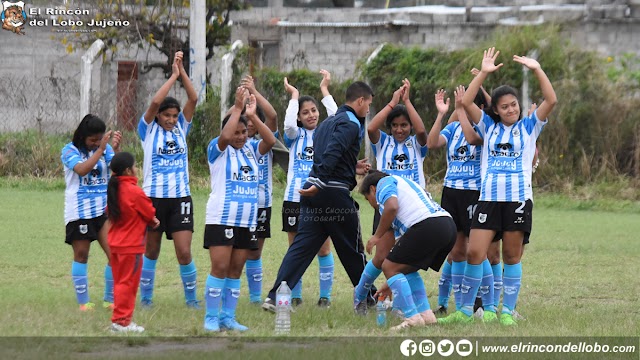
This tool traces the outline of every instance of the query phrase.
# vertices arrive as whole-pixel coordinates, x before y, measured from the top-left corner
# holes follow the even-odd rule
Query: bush
[[[380,110],[389,100],[394,90],[400,86],[402,78],[407,77],[412,83],[412,101],[429,130],[437,114],[433,98],[436,89],[445,88],[453,101],[453,88],[459,84],[469,84],[472,78],[470,69],[480,66],[483,50],[498,43],[501,54],[497,61],[505,64],[497,73],[491,74],[484,85],[488,92],[504,83],[521,90],[524,75],[522,67],[510,59],[513,54],[526,55],[536,48],[539,54],[539,61],[553,84],[559,102],[550,116],[550,121],[538,141],[542,166],[533,178],[538,186],[556,186],[568,181],[580,184],[605,181],[621,176],[636,177],[640,174],[640,112],[632,110],[640,108],[640,85],[637,58],[627,54],[620,62],[605,59],[594,52],[583,51],[562,39],[559,26],[545,26],[497,29],[490,40],[473,48],[450,52],[386,46],[370,64],[361,65],[361,70],[376,92],[374,107]],[[444,155],[428,156],[425,165],[426,172],[441,181],[445,172],[433,170],[446,168]],[[543,99],[537,81],[529,71],[531,100],[539,104]]]

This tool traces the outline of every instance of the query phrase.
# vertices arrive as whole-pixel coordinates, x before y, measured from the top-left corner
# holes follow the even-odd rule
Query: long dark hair
[[[299,97],[298,101],[299,105],[299,109],[297,115],[299,115],[303,104],[307,102],[313,102],[318,110],[319,113],[319,105],[317,101],[314,97],[308,95],[304,95],[300,97]],[[297,125],[299,128],[303,128],[303,123],[299,120],[297,120]]]
[[[158,110],[158,113],[160,113],[166,110],[166,109],[173,108],[177,109],[178,112],[182,111],[181,110],[180,104],[177,99],[167,96],[162,102]]]
[[[75,147],[79,149],[86,149],[86,143],[85,141],[87,137],[97,134],[104,134],[106,131],[106,125],[104,121],[97,116],[92,114],[87,114],[81,121],[74,133],[72,142]]]
[[[401,104],[397,104],[391,111],[387,117],[385,121],[385,125],[388,131],[391,133],[392,125],[392,123],[394,119],[399,117],[404,116],[407,121],[408,121],[411,128],[413,130],[413,126],[410,120],[410,119],[406,106],[405,106]]]
[[[488,109],[485,107],[487,113],[496,123],[501,121],[500,117],[495,109],[497,109],[497,105],[500,98],[506,95],[513,95],[517,99],[520,110],[519,119],[520,119],[523,110],[521,106],[518,98],[518,94],[516,89],[508,85],[502,85],[497,88],[492,92],[491,97],[491,105]]]
[[[113,173],[108,183],[107,196],[107,215],[110,220],[113,223],[117,222],[121,214],[118,198],[119,194],[119,181],[117,177],[122,175],[126,169],[133,167],[135,162],[134,157],[130,152],[119,152],[111,159],[110,167]]]

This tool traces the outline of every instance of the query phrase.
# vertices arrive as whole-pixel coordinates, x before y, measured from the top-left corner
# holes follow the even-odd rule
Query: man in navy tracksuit
[[[366,264],[366,260],[361,243],[358,211],[350,192],[356,185],[355,173],[364,174],[370,165],[357,160],[364,131],[364,121],[373,97],[372,89],[365,82],[354,82],[346,90],[346,104],[339,108],[335,115],[325,120],[319,125],[314,134],[314,163],[308,179],[301,190],[300,213],[298,231],[281,264],[275,283],[263,305],[264,310],[275,311],[275,292],[283,280],[291,286],[298,282],[320,249],[327,237],[331,237],[334,247],[353,285],[357,285]],[[326,307],[330,304],[318,304]]]

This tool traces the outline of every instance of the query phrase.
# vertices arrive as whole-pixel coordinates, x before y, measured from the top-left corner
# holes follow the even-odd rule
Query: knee
[[[89,253],[88,249],[81,249],[83,250],[78,250],[74,251],[74,261],[80,263],[86,264],[88,261],[88,253]]]
[[[381,254],[379,256],[379,252],[376,252],[376,253],[372,260],[371,260],[373,264],[376,268],[381,269],[383,264],[386,257]]]
[[[482,262],[486,256],[486,252],[481,251],[478,249],[472,247],[468,247],[466,254],[466,257],[467,263],[475,265],[478,264],[482,263]]]
[[[521,249],[514,250],[512,251],[507,251],[506,248],[503,252],[503,259],[505,264],[510,264],[508,265],[517,264],[521,259]]]
[[[323,246],[319,251],[317,255],[323,257],[329,255],[331,253],[331,249],[332,248]]]
[[[185,249],[176,252],[176,253],[178,261],[180,265],[188,265],[192,260],[191,253],[189,249],[183,250]]]
[[[488,253],[487,255],[488,259],[492,265],[494,265],[500,263],[500,252],[498,248],[494,249],[491,249]]]
[[[224,265],[220,264],[217,264],[213,263],[211,267],[211,275],[218,278],[223,279],[227,277],[228,273],[228,267]]]
[[[261,258],[262,249],[257,249],[249,252],[249,254],[247,260],[257,260]]]
[[[460,247],[457,243],[452,249],[450,253],[450,257],[452,261],[460,262],[466,260],[466,254],[467,256],[466,249],[466,244],[464,245],[460,245]]]

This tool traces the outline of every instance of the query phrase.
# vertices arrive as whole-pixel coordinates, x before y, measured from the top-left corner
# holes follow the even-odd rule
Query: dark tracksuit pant
[[[347,187],[343,186],[342,188],[327,187],[312,197],[301,196],[298,231],[280,266],[274,286],[269,293],[269,298],[275,300],[275,293],[282,281],[286,281],[290,288],[294,286],[301,278],[329,235],[332,240],[334,248],[353,285],[357,285],[366,264],[366,259],[363,250],[359,221],[359,215],[355,203]],[[312,184],[306,183],[303,188],[308,188]]]

